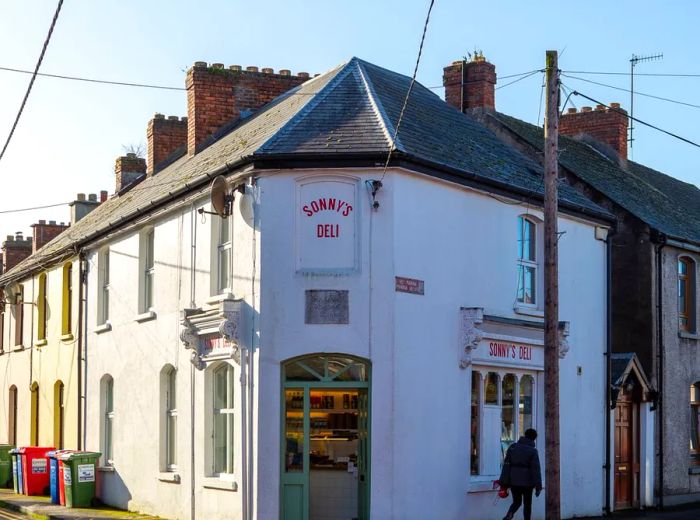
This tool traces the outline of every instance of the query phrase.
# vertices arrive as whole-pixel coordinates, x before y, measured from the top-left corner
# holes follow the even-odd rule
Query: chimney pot
[[[14,241],[14,235],[7,235],[6,237],[6,241]]]
[[[213,63],[212,66],[212,68],[217,69],[224,69],[224,64],[222,63]]]
[[[132,152],[126,154],[126,157],[131,158],[135,158],[136,156],[136,154]]]
[[[207,66],[207,62],[201,61],[197,61],[194,63],[194,67],[197,68],[206,68]]]
[[[259,71],[258,67],[254,66],[247,66],[246,69],[246,71],[251,72],[257,72]]]
[[[174,115],[167,117],[167,120],[172,121],[179,121],[179,117]]]
[[[610,103],[610,108],[615,109],[620,109],[620,103],[615,102],[611,102],[613,103]]]
[[[588,106],[585,106],[581,108],[581,112],[585,113],[590,112],[592,111],[592,107]]]
[[[302,78],[309,78],[309,73],[305,72],[299,72],[298,74],[297,72],[297,77]]]
[[[596,105],[596,111],[604,111],[606,110],[606,106],[601,104],[597,104],[599,105]]]
[[[188,118],[185,116],[184,116],[180,118],[180,121],[185,122],[187,122]]]
[[[158,119],[161,120],[165,118],[164,114],[159,113],[155,113],[154,115],[154,119]]]
[[[49,225],[54,226],[56,225],[56,221],[52,220],[50,220],[49,223]]]
[[[106,190],[102,190],[101,192],[100,190],[100,202],[104,202],[106,201],[108,197],[108,193]]]
[[[233,71],[234,72],[240,72],[242,71],[242,67],[239,65],[231,65],[230,67],[229,65],[229,70]]]
[[[39,225],[44,225],[46,224],[46,220],[40,219],[38,222]]]
[[[97,200],[97,195],[95,194],[89,194],[88,199],[91,202],[96,202]]]
[[[274,73],[274,69],[272,68],[263,68],[262,71],[263,73],[268,74],[272,74]]]
[[[83,193],[78,193],[77,196],[77,201],[85,201],[85,199],[86,195]]]
[[[281,69],[279,72],[280,75],[285,76],[291,76],[291,71],[288,69]]]
[[[577,109],[573,107],[572,107],[567,110],[568,115],[569,114],[575,114],[577,113]]]
[[[22,240],[23,238],[23,232],[19,231],[17,231],[15,237],[16,235],[16,240]]]

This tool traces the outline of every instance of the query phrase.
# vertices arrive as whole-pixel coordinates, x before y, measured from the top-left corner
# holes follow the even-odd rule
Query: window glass
[[[694,286],[695,280],[694,276],[695,266],[694,262],[688,258],[680,258],[678,262],[678,300],[679,328],[685,331],[692,332],[695,327],[694,321],[695,315],[695,293]]]
[[[518,240],[517,244],[518,254],[518,286],[516,298],[519,303],[530,305],[536,304],[537,271],[536,254],[537,249],[536,236],[537,225],[532,221],[524,217],[518,217]]]
[[[153,307],[153,291],[154,265],[154,230],[150,230],[145,237],[144,250],[144,278],[143,311],[145,312]]]
[[[534,261],[536,260],[536,241],[535,237],[536,229],[536,225],[531,221],[523,217],[519,217],[518,236],[518,258],[523,260]]]
[[[691,462],[694,465],[700,465],[700,382],[695,382],[690,389],[690,441],[689,446],[690,450]]]
[[[515,396],[516,382],[514,374],[508,374],[503,378],[502,385],[502,399],[501,422],[501,438],[502,450],[504,454],[509,445],[516,440],[515,415]]]
[[[520,265],[519,268],[518,299],[519,303],[534,304],[536,300],[536,268],[532,266]]]
[[[479,472],[479,461],[480,445],[479,441],[480,431],[480,399],[481,377],[480,373],[473,371],[472,374],[471,397],[471,455],[470,459],[471,466],[470,470],[472,475],[477,475]]]
[[[218,218],[217,270],[217,277],[218,281],[217,286],[219,293],[230,288],[229,276],[230,274],[231,249],[230,228],[229,218]]]
[[[103,455],[105,460],[108,465],[111,465],[113,460],[113,422],[114,418],[113,403],[113,380],[109,376],[104,382],[104,407],[105,411],[104,416],[104,440]]]
[[[22,345],[23,341],[23,328],[24,322],[23,318],[24,314],[24,292],[23,287],[21,284],[18,291],[15,295],[15,335],[14,339],[15,341],[15,345]]]
[[[498,395],[499,375],[494,372],[489,372],[485,380],[485,396],[484,403],[487,405],[498,405]]]
[[[45,272],[39,276],[39,292],[37,306],[38,304],[38,339],[42,340],[46,339],[47,321],[47,276]]]
[[[103,250],[98,255],[98,259],[99,273],[101,278],[100,282],[98,303],[99,309],[99,320],[100,324],[103,324],[109,320],[109,299],[110,277],[110,255],[109,250]]]
[[[533,427],[532,403],[533,395],[533,388],[534,384],[532,376],[526,375],[520,379],[519,392],[519,402],[518,406],[519,410],[518,418],[519,422],[519,435],[522,436],[526,430]]]
[[[285,390],[285,437],[286,441],[285,470],[288,472],[299,472],[303,471],[304,424],[304,391],[302,388]]]
[[[72,275],[72,264],[70,263],[64,266],[63,271],[63,307],[62,330],[62,335],[70,334],[72,329],[72,306],[73,298]]]
[[[214,404],[213,431],[213,470],[215,474],[226,473],[233,473],[233,433],[234,429],[233,418],[233,366],[225,364],[214,370],[213,386],[214,393],[213,400]]]
[[[176,390],[176,370],[170,367],[166,381],[166,415],[165,419],[166,423],[166,468],[173,469],[177,462],[176,456],[177,436],[177,404],[176,399],[177,395]]]

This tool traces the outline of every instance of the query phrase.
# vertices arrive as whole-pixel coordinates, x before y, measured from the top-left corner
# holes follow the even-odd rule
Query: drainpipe
[[[196,516],[195,489],[195,399],[196,396],[195,389],[196,374],[194,365],[190,363],[190,418],[191,422],[190,433],[190,499],[191,503],[190,508],[190,516],[191,520],[195,520]],[[195,308],[196,290],[196,264],[197,216],[195,204],[193,202],[191,212],[191,230],[190,267],[190,308]]]
[[[77,410],[77,449],[82,451],[82,436],[84,429],[82,423],[82,407],[84,402],[83,389],[83,345],[84,337],[82,327],[84,320],[83,316],[84,310],[84,298],[85,294],[84,287],[86,281],[85,252],[79,253],[78,270],[78,323],[76,332],[78,336],[77,339],[77,385],[78,389]]]
[[[248,467],[246,472],[247,488],[248,495],[247,498],[247,512],[250,518],[254,518],[254,496],[253,492],[254,472],[253,433],[254,391],[254,383],[255,379],[254,369],[255,365],[254,361],[255,351],[255,328],[256,324],[255,317],[255,312],[252,312],[251,341],[248,351],[249,355],[248,362],[248,444],[247,448],[248,454]],[[255,179],[251,179],[251,192],[253,213],[252,218],[253,222],[252,233],[252,260],[251,293],[251,306],[255,310],[256,287],[257,249],[256,233],[257,229],[256,200],[255,202],[256,184]]]
[[[611,471],[611,459],[610,455],[611,447],[611,430],[610,425],[611,403],[611,364],[612,342],[612,248],[613,245],[611,238],[615,234],[618,223],[616,223],[616,228],[609,231],[605,241],[606,245],[606,349],[605,357],[606,361],[605,422],[605,514],[609,515],[611,511],[610,495],[611,489],[610,485]]]
[[[652,242],[657,244],[656,251],[657,298],[657,323],[658,371],[657,375],[658,389],[657,407],[659,420],[659,508],[664,509],[664,409],[663,405],[664,387],[664,374],[663,319],[663,296],[662,283],[663,277],[662,273],[663,261],[662,251],[666,244],[666,236],[661,234],[656,237],[652,237]]]

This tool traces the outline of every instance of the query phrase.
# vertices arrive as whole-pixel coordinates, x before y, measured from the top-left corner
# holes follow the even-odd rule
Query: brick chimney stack
[[[195,62],[194,66],[187,71],[186,82],[188,106],[187,121],[188,129],[187,142],[188,152],[190,156],[195,154],[204,140],[225,124],[257,110],[285,92],[306,81],[309,77],[308,73],[300,72],[295,76],[288,70],[281,70],[276,75],[272,69],[264,68],[260,73],[258,67],[248,67],[244,71],[240,65],[233,65],[226,69],[222,63],[215,63],[209,66],[205,62]]]
[[[152,176],[162,169],[161,163],[179,148],[187,146],[188,126],[187,117],[169,116],[167,118],[162,114],[156,113],[153,118],[149,122],[147,128],[147,147],[148,151],[147,170],[147,175]]]
[[[135,153],[127,153],[126,156],[117,157],[115,164],[116,187],[115,192],[118,193],[125,188],[146,174],[146,160],[142,158],[137,157]]]
[[[62,222],[59,224],[55,221],[49,221],[48,223],[44,220],[39,220],[37,224],[32,224],[33,231],[32,254],[35,253],[45,245],[70,226]]]
[[[8,235],[2,245],[2,273],[6,273],[26,258],[32,254],[32,245],[33,241],[31,237],[24,238],[22,232],[17,232],[15,236],[11,235]]]
[[[594,111],[591,107],[582,107],[580,112],[575,108],[569,108],[566,114],[562,115],[559,121],[559,133],[572,137],[584,134],[588,135],[594,139],[607,145],[614,149],[621,158],[627,159],[627,143],[628,121],[627,111],[620,108],[620,103],[610,103],[610,110],[603,105],[597,105]]]
[[[464,112],[471,109],[495,110],[495,93],[496,75],[495,66],[487,61],[482,55],[478,54],[470,61],[456,61],[443,69],[443,84],[445,88],[445,102]]]

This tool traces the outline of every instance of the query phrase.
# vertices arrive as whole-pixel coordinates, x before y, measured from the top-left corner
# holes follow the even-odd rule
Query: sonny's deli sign
[[[303,271],[326,270],[351,270],[357,268],[357,207],[357,183],[354,179],[338,177],[317,179],[309,178],[299,181],[297,187],[296,227],[297,233],[297,269]]]

